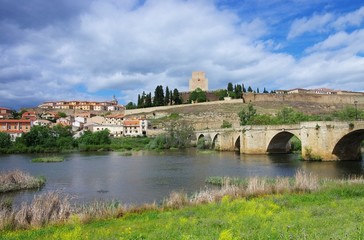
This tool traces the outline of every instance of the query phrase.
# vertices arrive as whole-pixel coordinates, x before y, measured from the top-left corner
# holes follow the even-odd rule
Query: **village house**
[[[33,126],[49,126],[53,123],[51,121],[43,119],[40,119],[36,120],[33,122]]]
[[[103,122],[107,125],[123,125],[123,121],[125,116],[123,115],[125,114],[113,114],[105,116],[105,122]]]
[[[91,124],[87,124],[87,129],[93,132],[96,132],[104,130],[109,130],[111,138],[112,137],[122,137],[123,135],[123,125],[101,125],[93,123]]]
[[[124,120],[124,128],[123,132],[124,136],[129,136],[133,137],[140,136],[146,136],[147,134],[148,125],[148,121],[144,119],[135,119],[133,120]]]
[[[7,108],[4,108],[0,107],[0,119],[7,119],[12,117],[12,110]]]
[[[59,114],[56,112],[50,112],[46,111],[42,113],[40,117],[43,119],[51,121],[54,121],[58,119],[59,118],[60,118]]]
[[[0,132],[4,132],[9,134],[11,138],[12,141],[15,141],[16,138],[21,136],[23,133],[28,132],[29,132],[32,126],[32,122],[30,120],[20,119],[5,119],[7,120],[0,119]]]
[[[28,112],[24,112],[22,115],[22,119],[24,119],[34,121],[37,119],[37,115],[36,112],[32,111],[26,111]]]

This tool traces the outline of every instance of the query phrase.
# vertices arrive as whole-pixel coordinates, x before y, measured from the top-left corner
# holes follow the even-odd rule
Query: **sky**
[[[143,91],[152,93],[158,85],[187,92],[189,80],[193,71],[204,71],[209,81],[209,90],[225,88],[229,82],[269,90],[303,88],[327,88],[356,91],[364,91],[364,0],[215,0],[53,0],[0,0],[0,106],[15,109],[36,106],[45,101],[70,100],[92,100],[99,101],[112,100],[114,94],[121,104],[137,101],[137,95]]]

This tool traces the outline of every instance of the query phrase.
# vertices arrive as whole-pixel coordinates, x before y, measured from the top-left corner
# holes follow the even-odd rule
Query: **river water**
[[[341,178],[350,175],[364,174],[364,161],[320,162],[307,162],[298,160],[298,155],[293,154],[275,155],[241,155],[231,152],[199,152],[193,149],[184,151],[150,152],[137,152],[130,156],[124,156],[117,152],[95,153],[76,153],[64,155],[66,161],[58,163],[32,163],[31,159],[41,155],[0,155],[0,171],[19,169],[28,172],[33,175],[46,177],[47,181],[45,186],[41,190],[22,191],[0,195],[14,198],[15,202],[28,201],[36,194],[52,190],[57,190],[72,195],[77,202],[89,202],[95,200],[117,200],[126,204],[137,204],[162,201],[172,191],[183,190],[190,194],[206,187],[205,179],[210,176],[225,176],[236,177],[265,176],[269,177],[284,176],[293,176],[299,168],[323,178]]]

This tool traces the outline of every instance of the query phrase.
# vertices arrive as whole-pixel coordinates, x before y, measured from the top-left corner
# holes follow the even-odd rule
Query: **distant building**
[[[110,109],[118,109],[124,107],[118,105],[118,101],[114,97],[112,101],[105,101],[101,102],[95,101],[81,101],[77,100],[65,101],[45,102],[38,106],[39,108],[48,109],[69,110],[73,110],[94,111],[106,111]]]
[[[32,111],[26,111],[28,112],[24,112],[22,115],[22,119],[24,119],[34,121],[37,119],[37,115],[36,112]]]
[[[4,108],[0,107],[0,119],[7,119],[12,117],[12,110],[7,108]]]
[[[124,115],[122,114],[112,114],[105,116],[105,122],[103,122],[107,125],[123,125]]]
[[[40,117],[43,119],[49,120],[50,121],[54,121],[60,118],[59,114],[56,112],[50,112],[46,111],[42,113]]]
[[[189,91],[191,92],[199,88],[204,91],[208,91],[208,80],[205,76],[205,73],[203,72],[192,72],[192,77],[189,81]]]

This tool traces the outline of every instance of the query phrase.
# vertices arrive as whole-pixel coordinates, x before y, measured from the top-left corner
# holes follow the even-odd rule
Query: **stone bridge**
[[[302,149],[301,155],[305,160],[319,159],[327,161],[332,160],[361,160],[361,143],[364,139],[364,121],[345,122],[323,121],[316,122],[301,122],[300,124],[284,125],[261,125],[243,126],[237,129],[211,129],[196,131],[196,140],[204,138],[206,142],[210,143],[212,148],[221,151],[238,151],[245,154],[289,153],[290,149],[290,140],[294,135],[301,141]]]

